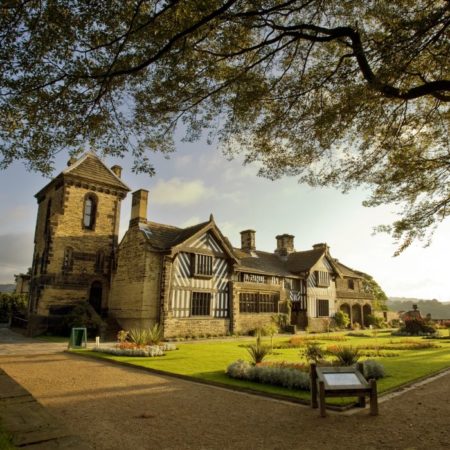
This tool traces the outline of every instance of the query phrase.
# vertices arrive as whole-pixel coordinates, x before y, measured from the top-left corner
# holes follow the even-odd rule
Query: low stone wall
[[[323,332],[327,331],[327,326],[329,322],[329,318],[314,318],[308,317],[308,331],[313,332]]]
[[[267,313],[249,314],[241,313],[236,319],[236,332],[245,334],[252,330],[256,328],[261,328],[268,325],[272,322],[272,317],[275,313]]]
[[[195,336],[211,334],[212,335],[226,335],[230,329],[230,320],[217,318],[206,317],[204,318],[176,318],[166,319],[164,323],[164,337],[174,337]]]

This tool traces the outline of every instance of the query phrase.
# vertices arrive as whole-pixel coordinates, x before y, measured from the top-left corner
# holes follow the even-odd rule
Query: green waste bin
[[[85,328],[72,328],[71,333],[69,344],[69,348],[80,348],[87,347],[87,329]]]

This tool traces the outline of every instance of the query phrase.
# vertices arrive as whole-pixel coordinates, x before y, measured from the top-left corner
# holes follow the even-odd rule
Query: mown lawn
[[[177,343],[178,350],[167,352],[164,357],[145,358],[116,356],[78,349],[86,355],[118,361],[129,364],[158,370],[169,373],[183,375],[202,380],[211,381],[233,387],[250,389],[309,401],[309,392],[289,390],[285,388],[229,378],[225,372],[228,365],[238,359],[250,360],[245,347],[254,341],[235,338],[224,341],[207,341],[187,343]],[[450,366],[450,341],[426,340],[419,338],[394,337],[388,332],[381,332],[375,337],[355,337],[345,336],[345,333],[336,333],[328,335],[308,335],[308,339],[314,338],[324,347],[336,345],[395,347],[395,350],[380,350],[382,354],[395,354],[399,356],[365,356],[360,359],[374,359],[380,362],[385,368],[387,376],[378,381],[378,392],[382,393],[397,388],[402,385],[430,375]],[[303,348],[288,348],[286,349],[275,349],[265,360],[299,362],[303,360],[300,354]],[[412,342],[433,342],[438,347],[424,349],[404,350],[399,348],[407,345]],[[289,337],[282,337],[274,339],[274,346],[289,342]],[[269,344],[269,339],[265,338],[264,343]],[[337,399],[337,403],[342,404],[341,400]]]

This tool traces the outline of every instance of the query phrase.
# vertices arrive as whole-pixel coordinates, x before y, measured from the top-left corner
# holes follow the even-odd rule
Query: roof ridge
[[[147,220],[147,224],[151,224],[159,226],[163,226],[165,227],[174,229],[178,230],[182,230],[184,229],[173,225],[165,224],[157,222]]]

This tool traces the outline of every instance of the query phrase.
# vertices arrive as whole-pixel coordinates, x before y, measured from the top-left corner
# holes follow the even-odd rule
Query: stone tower
[[[130,189],[120,180],[121,167],[115,165],[110,169],[94,154],[89,152],[77,160],[70,159],[67,168],[36,194],[38,209],[34,243],[35,244],[30,285],[30,300],[29,305],[30,321],[39,322],[39,318],[63,314],[79,301],[88,301],[100,315],[107,314],[111,275],[114,268],[118,237],[121,201]]]

